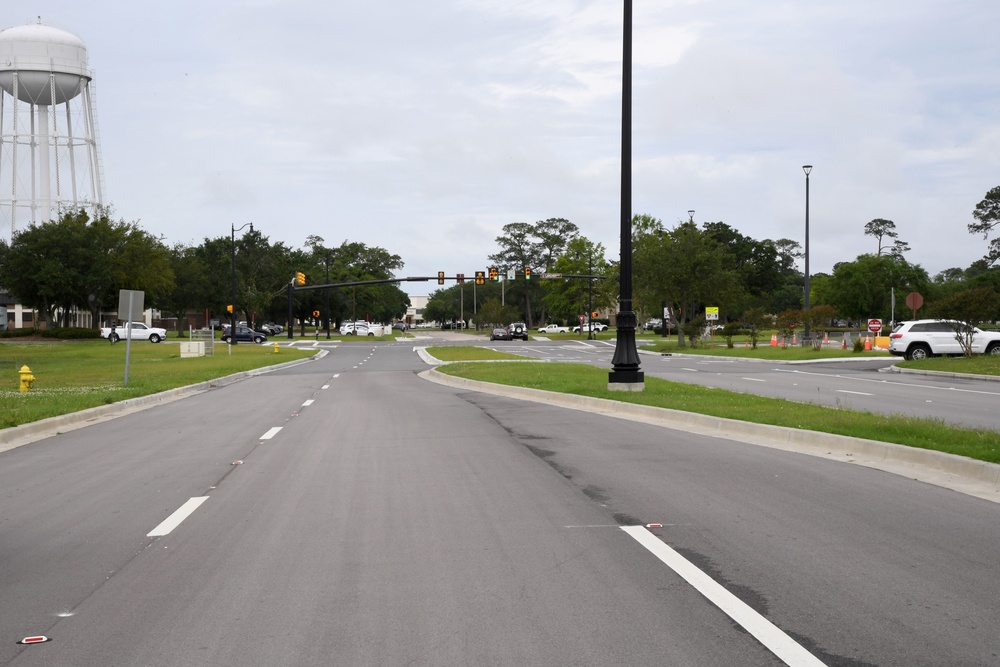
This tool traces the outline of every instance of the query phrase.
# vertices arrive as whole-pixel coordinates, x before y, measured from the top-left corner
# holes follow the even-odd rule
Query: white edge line
[[[198,508],[202,503],[208,499],[208,495],[203,497],[192,497],[166,519],[150,532],[147,535],[147,537],[156,537],[168,535],[172,531]]]
[[[258,438],[261,440],[268,440],[273,438],[283,427],[273,427],[265,433]]]
[[[621,526],[623,530],[696,589],[700,593],[745,629],[780,659],[791,667],[826,667],[823,663],[769,621],[736,597],[642,526]]]

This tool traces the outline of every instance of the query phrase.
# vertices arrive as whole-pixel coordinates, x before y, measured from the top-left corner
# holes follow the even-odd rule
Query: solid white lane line
[[[710,601],[739,624],[786,664],[792,667],[826,667],[823,663],[765,618],[729,592],[714,580],[659,539],[643,526],[621,526],[622,529],[690,584]]]
[[[306,407],[312,405],[314,401],[314,399],[308,399],[310,400],[306,400],[302,405],[304,407]]]
[[[268,440],[273,438],[283,427],[273,427],[265,433],[258,438],[261,440]]]
[[[147,537],[165,536],[173,530],[200,506],[208,497],[195,497],[191,498],[165,520],[147,534]]]

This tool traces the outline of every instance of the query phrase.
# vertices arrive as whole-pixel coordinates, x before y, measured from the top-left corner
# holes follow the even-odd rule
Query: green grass
[[[902,364],[901,367],[933,371],[1000,376],[1000,355],[979,355],[972,357],[939,357],[916,361],[909,361]]]
[[[281,347],[275,354],[273,344],[260,345],[242,344],[230,347],[221,343],[215,346],[215,355],[181,359],[179,345],[168,343],[132,342],[128,386],[124,386],[126,343],[122,341],[113,346],[102,340],[92,341],[26,343],[0,342],[0,428],[5,428],[204,381],[240,372],[311,356],[315,351]],[[30,392],[19,392],[19,369],[27,365],[36,379]]]
[[[442,361],[478,361],[501,360],[515,360],[526,359],[525,357],[491,349],[471,346],[428,347],[428,353]]]
[[[646,405],[745,421],[856,437],[945,452],[994,463],[1000,463],[1000,433],[991,430],[962,428],[946,425],[942,420],[860,412],[743,394],[646,377],[644,392],[612,392],[607,389],[608,371],[586,365],[555,363],[514,363],[497,364],[481,363],[456,363],[438,368],[441,372],[463,378]]]
[[[682,348],[677,345],[676,340],[657,339],[651,342],[650,339],[641,339],[637,342],[649,343],[641,345],[641,349],[664,353],[672,353],[727,356],[737,358],[750,358],[793,361],[844,358],[890,358],[889,352],[875,350],[859,352],[854,352],[850,349],[846,350],[833,346],[829,346],[816,349],[811,347],[795,346],[782,347],[778,346],[770,346],[769,342],[759,343],[756,349],[744,345],[742,341],[729,348],[723,340],[714,343],[700,342],[697,347],[686,346]]]

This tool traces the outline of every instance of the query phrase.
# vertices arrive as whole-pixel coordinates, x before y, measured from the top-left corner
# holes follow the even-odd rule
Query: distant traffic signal
[[[526,280],[530,280],[531,276],[532,269],[528,266],[524,267],[524,277]]]
[[[488,272],[489,270],[489,279],[492,281],[499,281],[499,275],[498,268],[494,266],[495,267],[489,267]]]
[[[599,313],[597,311],[593,311],[591,314],[591,318],[593,319],[597,319],[599,317]]]
[[[306,281],[305,273],[301,272],[296,272],[295,277],[295,283],[298,285],[305,285]]]
[[[456,280],[458,284],[464,284],[465,280],[465,276],[463,273],[460,273],[456,274]]]
[[[485,271],[475,271],[475,285],[485,285]]]
[[[445,272],[441,271],[439,271],[437,275],[437,283],[442,286],[445,282]]]
[[[233,306],[234,305],[230,304],[228,305],[227,305],[226,309],[228,313],[233,313]]]

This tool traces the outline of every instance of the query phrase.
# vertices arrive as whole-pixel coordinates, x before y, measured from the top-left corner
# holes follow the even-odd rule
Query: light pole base
[[[640,371],[611,371],[609,374],[608,391],[643,392],[645,387],[644,380],[644,373]]]

